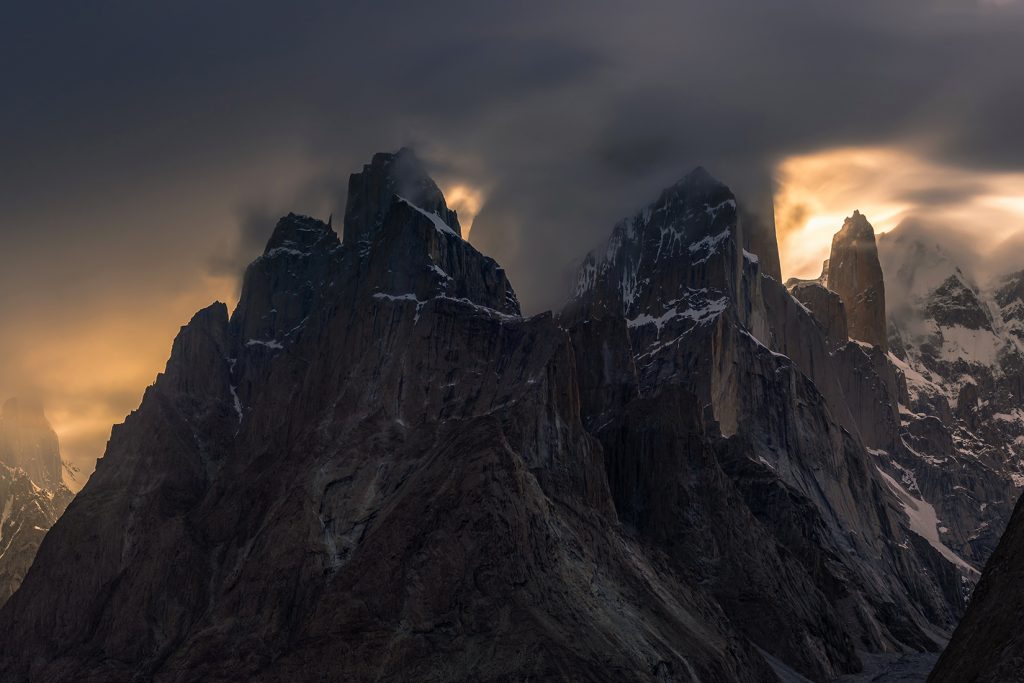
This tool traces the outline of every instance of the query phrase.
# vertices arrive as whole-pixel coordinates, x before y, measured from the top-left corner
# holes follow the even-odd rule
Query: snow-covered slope
[[[926,502],[876,468],[899,448],[898,375],[878,346],[848,340],[844,325],[827,326],[761,267],[762,255],[744,248],[746,226],[730,190],[699,168],[663,192],[652,205],[616,225],[606,245],[590,254],[579,271],[574,298],[561,317],[573,340],[582,396],[590,397],[584,409],[585,423],[601,441],[619,518],[702,579],[730,617],[759,648],[812,680],[826,680],[859,667],[857,651],[900,652],[936,649],[958,614],[975,568],[942,543]],[[837,250],[859,307],[880,305],[856,283],[862,272],[881,276],[872,233],[866,233],[872,249],[861,250],[860,240],[839,239]],[[869,331],[884,333],[884,313]]]
[[[951,251],[913,226],[902,226],[879,238],[879,254],[886,282],[891,360],[906,377],[906,393],[901,404],[902,439],[908,446],[897,464],[914,477],[923,497],[936,507],[943,542],[980,566],[993,550],[1024,482],[1020,459],[1024,452],[1024,414],[1021,410],[1024,385],[1024,348],[1019,334],[1024,316],[1024,274],[994,277],[974,272]]]
[[[0,412],[0,606],[19,587],[35,556],[45,534],[67,507],[73,495],[61,480],[62,469],[57,438],[39,406],[28,402],[11,399],[6,402]]]

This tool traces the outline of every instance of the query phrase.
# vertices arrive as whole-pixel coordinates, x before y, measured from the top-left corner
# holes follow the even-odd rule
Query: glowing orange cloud
[[[942,230],[969,236],[981,255],[996,248],[998,244],[1024,230],[1024,175],[967,170],[935,163],[905,150],[881,147],[847,148],[830,149],[786,158],[777,167],[775,204],[782,270],[785,277],[816,277],[830,249],[832,235],[841,227],[844,218],[857,209],[866,215],[878,233],[887,232],[909,217],[919,219]]]
[[[473,223],[484,203],[484,196],[481,190],[462,183],[456,183],[442,188],[446,201],[450,208],[458,212],[460,224],[463,230],[463,237],[468,240]]]

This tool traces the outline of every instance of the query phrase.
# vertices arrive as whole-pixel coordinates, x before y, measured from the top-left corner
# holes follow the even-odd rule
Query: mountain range
[[[377,155],[350,179],[341,237],[329,222],[291,214],[279,220],[262,255],[248,267],[235,311],[218,302],[197,313],[174,340],[167,366],[111,439],[90,480],[46,536],[20,588],[0,610],[0,656],[0,677],[29,681],[452,680],[824,681],[860,671],[882,654],[940,653],[964,612],[981,568],[995,549],[1021,486],[1024,273],[980,286],[948,254],[907,230],[876,237],[867,217],[855,212],[838,231],[820,279],[782,282],[774,224],[751,213],[726,186],[698,167],[611,230],[607,242],[584,258],[563,311],[525,316],[504,269],[464,240],[457,215],[411,150]]]

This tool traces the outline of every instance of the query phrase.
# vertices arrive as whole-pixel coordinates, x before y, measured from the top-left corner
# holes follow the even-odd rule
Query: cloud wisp
[[[378,151],[414,145],[465,218],[474,245],[503,263],[528,312],[562,304],[575,261],[606,237],[614,222],[645,204],[696,164],[705,165],[751,205],[769,201],[771,176],[778,163],[832,149],[898,149],[926,166],[962,174],[943,183],[911,183],[900,196],[877,193],[894,215],[913,207],[967,205],[990,212],[956,222],[965,230],[994,230],[985,220],[1015,207],[1011,190],[992,187],[993,175],[1024,173],[1024,129],[1018,121],[1024,94],[1024,9],[1020,3],[918,0],[829,3],[806,0],[661,1],[628,5],[591,3],[361,3],[181,2],[169,5],[110,0],[54,10],[44,3],[23,3],[6,14],[0,33],[7,99],[0,110],[2,198],[0,272],[0,395],[35,390],[68,425],[94,420],[91,440],[66,441],[70,455],[90,470],[110,430],[161,367],[176,327],[210,299],[235,297],[239,272],[260,249],[278,214],[291,210],[323,216],[343,210],[347,176]],[[783,205],[783,212],[809,208],[803,200]],[[32,356],[32,349],[48,349],[48,362]]]

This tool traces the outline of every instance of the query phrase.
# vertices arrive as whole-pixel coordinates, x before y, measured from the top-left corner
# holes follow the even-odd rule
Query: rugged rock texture
[[[744,250],[755,256],[760,262],[762,273],[782,283],[781,267],[773,208],[771,205],[765,215],[747,210],[741,203],[739,207],[740,220],[743,224],[742,230]]]
[[[803,304],[820,324],[829,343],[832,348],[845,345],[849,337],[845,307],[840,296],[823,285],[814,281],[796,281],[789,286],[789,290],[793,297]]]
[[[845,305],[850,337],[879,347],[884,351],[888,349],[887,333],[885,287],[877,250],[873,228],[863,215],[856,211],[844,223],[840,231],[834,236],[828,263],[827,287],[838,294]]]
[[[72,494],[61,481],[62,465],[57,437],[38,403],[10,399],[4,404],[0,420],[0,604],[6,601],[20,585],[35,556],[43,537],[69,504]]]
[[[906,289],[906,304],[892,316],[891,335],[899,341],[908,379],[909,413],[945,403],[947,416],[943,421],[911,417],[909,427],[916,428],[916,460],[906,463],[907,469],[929,495],[941,517],[943,536],[966,556],[986,557],[991,553],[965,615],[929,680],[936,683],[1024,682],[1024,603],[1020,587],[1024,577],[1024,507],[1018,498],[1024,478],[1020,463],[1024,452],[1024,417],[1020,397],[1024,395],[1024,338],[1019,334],[1024,324],[1024,273],[1016,272],[978,285],[943,248],[926,241],[907,227],[886,236],[879,244],[887,276],[899,281]]]
[[[1024,449],[1024,417],[1019,396],[1024,395],[1024,346],[1014,331],[1022,319],[1018,290],[1019,276],[1006,276],[980,287],[950,254],[910,226],[902,226],[879,239],[879,254],[891,294],[889,303],[890,359],[906,377],[906,393],[901,399],[902,438],[908,447],[894,457],[892,474],[936,508],[940,538],[959,555],[980,567],[996,547],[1024,481],[1020,464]]]
[[[958,626],[948,646],[928,679],[929,683],[1013,683],[1024,681],[1024,592],[1020,589],[1024,581],[1024,500],[1017,504],[1005,533],[985,567],[966,614]]]
[[[767,225],[743,214],[730,190],[699,168],[665,191],[649,208],[616,225],[606,246],[586,257],[572,299],[559,316],[523,317],[505,271],[462,239],[457,217],[411,151],[378,155],[350,180],[343,241],[321,220],[289,214],[278,223],[263,255],[248,268],[236,311],[217,303],[199,312],[175,339],[167,366],[123,425],[118,425],[93,477],[45,539],[22,587],[0,611],[0,631],[19,637],[0,641],[0,679],[38,681],[518,680],[769,681],[801,675],[818,682],[861,669],[861,654],[937,652],[957,620],[976,573],[924,494],[975,475],[970,467],[926,481],[899,468],[922,453],[957,447],[944,419],[979,419],[970,388],[960,390],[965,407],[923,398],[907,363],[876,344],[848,340],[841,321],[851,320],[851,304],[826,289],[800,286],[803,304],[780,283]],[[883,290],[858,250],[867,239],[856,215],[838,236],[829,273],[852,292],[853,308],[871,310]],[[1020,298],[1009,282],[1002,297],[1011,310]],[[970,299],[950,290],[943,295],[965,306]]]
[[[880,349],[828,336],[822,324],[775,279],[762,276],[759,260],[739,246],[747,243],[730,190],[699,169],[663,193],[649,208],[616,226],[606,247],[591,253],[580,270],[574,299],[561,316],[576,345],[576,363],[583,391],[599,377],[614,377],[623,391],[606,393],[583,417],[604,446],[610,485],[620,517],[631,527],[701,579],[736,624],[761,648],[810,679],[821,680],[859,668],[857,652],[937,650],[962,608],[969,565],[933,538],[935,530],[915,520],[915,499],[881,469],[887,450],[900,448],[898,402],[902,381]],[[597,316],[612,334],[594,334],[591,320]]]
[[[549,314],[523,319],[504,271],[461,239],[455,218],[410,152],[378,156],[353,180],[342,245],[325,223],[293,215],[282,219],[264,255],[249,268],[239,306],[230,317],[221,303],[199,312],[177,337],[168,364],[135,411],[115,431],[97,471],[46,539],[21,589],[0,612],[0,630],[20,636],[0,642],[0,679],[34,681],[533,680],[773,681],[769,666],[683,565],[622,530],[616,516],[601,445],[584,427],[580,405],[595,413],[631,399],[631,376],[609,348],[609,388],[581,400],[581,385],[601,375],[577,371],[575,343]]]

